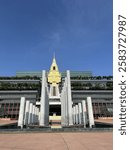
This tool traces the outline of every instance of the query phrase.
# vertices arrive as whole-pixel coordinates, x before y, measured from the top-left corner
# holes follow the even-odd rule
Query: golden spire
[[[54,60],[55,58],[55,53],[54,51],[53,58]]]
[[[48,74],[48,82],[52,84],[59,84],[57,83],[61,82],[61,75],[58,69],[58,65],[57,65],[55,57],[55,53],[54,52],[52,64],[50,68],[50,70]]]

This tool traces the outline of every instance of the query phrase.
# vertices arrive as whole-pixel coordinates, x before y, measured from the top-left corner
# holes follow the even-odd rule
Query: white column
[[[64,95],[65,107],[65,125],[68,126],[69,124],[69,119],[68,106],[68,99],[67,86],[67,78],[65,77],[64,91]]]
[[[67,72],[67,87],[68,101],[68,113],[69,121],[69,125],[73,125],[72,111],[72,102],[71,89],[70,75],[70,71],[68,69]]]
[[[59,85],[57,83],[55,87],[56,89],[55,88],[56,92],[56,96],[60,97],[58,96],[60,96],[59,91]]]
[[[35,105],[33,105],[32,115],[32,119],[31,117],[32,121],[31,121],[33,125],[35,121]]]
[[[42,72],[42,81],[41,96],[41,100],[40,115],[40,123],[39,121],[40,126],[48,126],[49,124],[49,104],[47,87],[45,86],[47,86],[46,83],[47,85],[46,80],[46,73],[44,69]]]
[[[81,103],[78,103],[79,116],[79,124],[82,124],[82,108]]]
[[[75,118],[75,125],[77,121],[76,110],[76,105],[74,106]]]
[[[47,85],[47,81],[46,80],[45,91],[45,125],[48,126],[49,126],[49,93]]]
[[[34,112],[34,124],[36,124],[36,109],[37,109],[35,105]]]
[[[38,113],[39,111],[38,116],[38,120],[40,126],[40,109],[38,109]]]
[[[50,88],[49,97],[52,97],[53,95],[53,88],[52,84],[50,84]]]
[[[61,122],[62,126],[65,126],[65,105],[64,92],[64,86],[61,93]]]
[[[21,97],[20,106],[19,114],[18,123],[18,127],[19,125],[22,129],[23,128],[24,118],[25,104],[25,97]]]
[[[32,117],[33,105],[34,104],[30,103],[29,110],[28,123],[28,125],[32,124]]]
[[[30,101],[26,101],[25,114],[24,121],[24,125],[28,125],[28,121],[29,113]]]
[[[39,108],[37,108],[37,123],[39,123]]]
[[[76,122],[76,117],[75,106],[73,106],[73,124],[77,123]]]
[[[87,116],[86,105],[86,101],[84,100],[82,100],[82,104],[83,116],[83,120],[84,128],[86,128],[87,120]]]
[[[40,126],[45,126],[45,71],[46,70],[42,71],[42,81],[41,94],[41,100],[40,105],[41,103],[40,110],[40,123],[39,121],[40,125],[39,123]]]
[[[95,125],[94,120],[93,112],[92,103],[91,97],[87,97],[87,103],[88,109],[89,123],[90,128],[93,128],[91,127]]]
[[[39,108],[35,107],[35,122],[37,125],[38,121],[38,109]]]
[[[76,124],[79,124],[79,116],[78,105],[75,106],[76,116]]]

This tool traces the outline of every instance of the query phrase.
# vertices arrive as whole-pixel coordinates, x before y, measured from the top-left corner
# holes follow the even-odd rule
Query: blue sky
[[[11,76],[15,75],[16,71],[39,71],[44,69],[48,71],[52,61],[53,54],[55,51],[56,58],[60,71],[68,70],[79,71],[92,71],[94,75],[112,75],[112,62],[113,64],[112,55],[112,0],[0,0],[0,76]]]

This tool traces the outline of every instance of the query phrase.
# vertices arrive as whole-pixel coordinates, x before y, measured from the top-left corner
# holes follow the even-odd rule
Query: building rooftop
[[[16,72],[16,76],[18,77],[29,76],[34,77],[32,76],[42,77],[42,71],[34,71],[30,72],[26,71],[28,72],[20,71],[22,72]],[[78,77],[76,76],[85,77],[91,77],[92,76],[92,72],[90,71],[70,71],[71,78],[72,77]],[[66,76],[66,72],[64,71],[65,72],[61,72],[61,76],[64,77]]]

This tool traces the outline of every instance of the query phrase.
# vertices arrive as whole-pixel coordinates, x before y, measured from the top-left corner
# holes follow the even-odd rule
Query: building
[[[38,71],[40,72],[17,72],[15,77],[0,77],[0,118],[5,118],[18,119],[19,114],[20,100],[21,97],[24,97],[32,103],[37,105],[40,109],[40,102],[42,94],[41,92],[42,82],[42,71]],[[94,115],[95,118],[102,117],[112,117],[113,115],[113,81],[112,76],[99,76],[95,77],[93,76],[91,71],[70,71],[71,92],[72,98],[72,105],[75,105],[82,101],[82,100],[86,100],[86,97],[90,96],[92,99],[92,103]],[[66,73],[67,72],[59,72],[57,63],[55,58],[53,58],[52,64],[49,71],[46,73],[49,92],[49,115],[51,116],[55,115],[60,116],[61,114],[61,105],[60,98],[62,89],[65,81]]]

